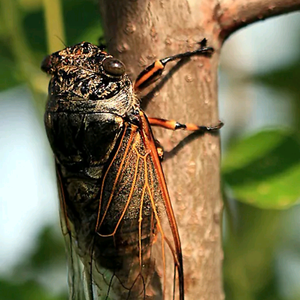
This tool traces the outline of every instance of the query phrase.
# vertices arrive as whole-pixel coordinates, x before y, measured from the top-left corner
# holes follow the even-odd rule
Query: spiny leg
[[[197,50],[185,52],[172,56],[167,57],[163,59],[157,60],[153,63],[147,67],[138,75],[134,84],[134,90],[136,91],[140,91],[158,79],[161,75],[167,63],[176,60],[184,58],[187,58],[196,55],[209,55],[213,53],[214,49],[211,47],[207,47],[206,44],[207,40],[203,39],[200,43],[199,41],[200,46]]]
[[[148,117],[148,120],[151,126],[156,126],[172,130],[177,130],[181,129],[191,131],[205,132],[209,132],[216,131],[223,127],[224,123],[220,121],[217,125],[211,126],[198,125],[190,123],[183,124],[178,122],[174,120],[169,120],[157,118],[154,118]]]

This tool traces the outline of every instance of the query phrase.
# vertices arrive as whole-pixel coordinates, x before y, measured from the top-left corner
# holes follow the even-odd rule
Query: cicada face
[[[107,100],[121,92],[125,92],[126,88],[132,85],[128,77],[125,73],[125,67],[123,63],[100,49],[100,48],[87,42],[83,42],[64,49],[46,57],[42,64],[42,70],[53,76],[49,86],[49,93],[57,97],[61,97],[66,100]]]

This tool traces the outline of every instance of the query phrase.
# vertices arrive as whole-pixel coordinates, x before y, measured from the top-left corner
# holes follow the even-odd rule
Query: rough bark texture
[[[299,8],[300,1],[282,0],[257,1],[243,0],[171,0],[99,0],[108,47],[110,52],[126,63],[128,73],[134,78],[143,68],[159,58],[197,48],[197,43],[205,37],[208,41],[208,45],[216,48],[212,58],[194,57],[179,66],[168,68],[162,81],[156,85],[154,92],[150,93],[153,97],[147,106],[146,112],[149,116],[173,119],[182,122],[191,122],[203,125],[218,124],[217,83],[218,65],[221,47],[225,38],[239,28],[256,20]],[[167,151],[180,144],[163,164],[168,186],[180,233],[184,257],[185,291],[185,299],[206,300],[220,300],[224,298],[222,287],[222,263],[223,255],[221,245],[221,221],[222,205],[220,191],[220,157],[219,136],[210,134],[184,139],[188,135],[184,132],[170,132],[155,129],[155,135]]]

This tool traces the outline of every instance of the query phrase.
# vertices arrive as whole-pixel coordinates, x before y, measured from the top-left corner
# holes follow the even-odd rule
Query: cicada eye
[[[103,61],[102,65],[105,72],[108,76],[114,76],[119,77],[124,75],[125,73],[125,66],[120,60],[113,58],[108,58]]]
[[[48,73],[52,66],[51,57],[49,54],[48,56],[46,56],[42,62],[41,67],[41,68],[44,72]]]

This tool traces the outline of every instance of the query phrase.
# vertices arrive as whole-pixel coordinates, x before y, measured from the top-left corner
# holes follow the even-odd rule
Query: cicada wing
[[[174,238],[170,224],[168,214],[166,210],[165,201],[160,190],[158,188],[157,174],[152,174],[156,177],[152,177],[151,171],[147,170],[150,176],[149,181],[149,196],[152,200],[152,224],[153,240],[151,246],[151,259],[154,263],[154,267],[155,273],[152,278],[151,286],[152,292],[156,295],[160,295],[160,299],[183,299],[179,297],[179,274],[182,270],[181,253],[176,250]],[[153,163],[151,158],[149,157],[150,163]]]
[[[95,238],[94,250],[95,260],[95,268],[103,277],[97,284],[99,288],[107,295],[108,299],[146,299],[147,295],[147,288],[149,280],[154,271],[154,265],[151,259],[151,242],[153,234],[152,213],[150,200],[148,190],[145,184],[145,177],[147,174],[147,166],[145,160],[145,153],[140,135],[138,131],[138,127],[126,124],[124,131],[115,154],[106,170],[102,179],[102,183],[99,202],[99,210],[96,228],[97,235]]]
[[[154,215],[157,225],[157,232],[156,241],[153,245],[153,253],[155,253],[156,266],[156,270],[161,278],[164,300],[167,294],[172,299],[184,300],[184,280],[182,256],[181,244],[177,225],[170,199],[165,180],[158,154],[156,150],[156,146],[150,126],[144,113],[141,113],[141,118],[143,125],[143,138],[149,153],[149,162],[153,165],[148,169],[155,171],[151,175],[150,185],[152,183],[153,198],[155,203],[155,207],[153,207]]]
[[[68,256],[70,300],[94,300],[98,299],[129,300],[157,300],[176,299],[183,300],[183,284],[182,257],[179,237],[174,216],[152,133],[146,118],[142,113],[140,126],[126,123],[113,155],[105,168],[97,189],[87,189],[90,191],[99,190],[99,194],[89,195],[91,199],[88,206],[83,205],[74,210],[75,200],[69,199],[69,191],[63,188],[67,185],[61,175],[59,163],[57,167],[57,176],[59,184],[60,194],[62,228],[66,241]]]
[[[86,270],[84,265],[82,261],[79,257],[76,248],[78,245],[76,232],[72,223],[69,219],[67,215],[67,205],[65,195],[64,187],[60,171],[59,166],[56,166],[57,179],[58,185],[60,205],[60,220],[62,232],[64,237],[68,268],[68,276],[69,296],[69,300],[94,300],[94,299],[91,293],[92,287],[92,281],[89,274]]]
[[[142,115],[143,124],[139,127],[131,125],[125,129],[120,146],[105,173],[103,178],[99,206],[99,211],[96,229],[98,236],[95,240],[95,249],[102,249],[102,253],[96,254],[99,262],[106,256],[110,262],[109,269],[114,271],[110,274],[109,286],[106,290],[108,298],[112,295],[117,299],[183,299],[183,284],[182,257],[179,237],[174,216],[152,133],[146,118]],[[97,267],[103,274],[103,264],[99,263]],[[103,245],[106,238],[105,248]]]

